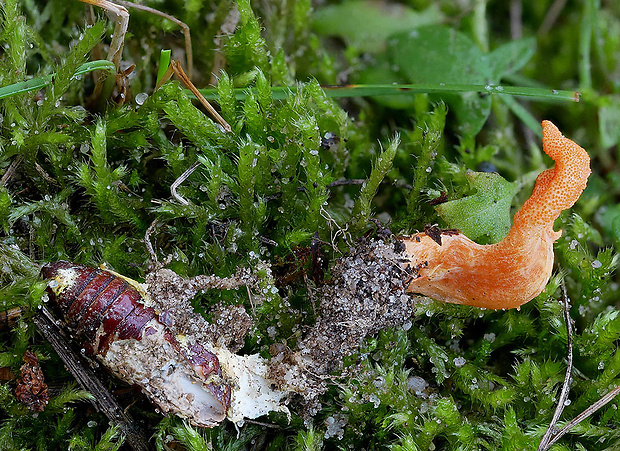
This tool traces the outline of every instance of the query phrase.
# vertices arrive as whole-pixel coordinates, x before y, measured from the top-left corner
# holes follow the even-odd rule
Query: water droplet
[[[494,342],[496,337],[495,333],[487,333],[489,334],[484,334],[483,338],[488,341],[492,343],[493,342]]]
[[[136,94],[136,102],[138,105],[142,105],[149,97],[149,96],[146,92],[142,92],[138,94]]]

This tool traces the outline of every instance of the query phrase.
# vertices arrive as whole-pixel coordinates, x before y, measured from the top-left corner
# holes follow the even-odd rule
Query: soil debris
[[[396,237],[385,240],[372,240],[361,242],[346,256],[335,262],[331,270],[331,282],[318,289],[319,309],[320,315],[316,323],[299,344],[294,353],[284,345],[273,346],[269,377],[278,383],[281,389],[297,393],[302,396],[307,409],[306,414],[310,415],[319,408],[317,397],[326,391],[331,374],[341,369],[343,377],[355,372],[354,368],[342,368],[343,359],[356,352],[367,337],[389,327],[398,327],[410,319],[415,304],[419,298],[406,293],[406,275],[401,267],[405,257],[402,244]]]

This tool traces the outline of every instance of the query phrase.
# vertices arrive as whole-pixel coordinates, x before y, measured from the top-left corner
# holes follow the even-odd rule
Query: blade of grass
[[[519,103],[511,96],[505,95],[501,95],[500,97],[503,102],[507,105],[514,115],[518,117],[539,139],[542,139],[542,127],[539,121],[525,108]]]
[[[584,89],[592,89],[591,59],[591,49],[594,15],[597,11],[596,2],[593,0],[587,0],[583,2],[583,9],[582,16],[579,39],[579,70],[580,86]]]
[[[56,74],[51,74],[46,76],[33,79],[13,84],[0,88],[0,99],[27,92],[40,89],[52,83]],[[117,70],[112,62],[104,60],[99,60],[86,63],[80,66],[73,76],[77,77],[92,71],[101,70],[113,73]]]
[[[167,71],[170,65],[171,55],[171,49],[161,50],[157,77],[156,82],[156,87],[159,87],[163,78]]]
[[[327,96],[332,98],[345,97],[359,97],[389,95],[406,95],[420,93],[445,93],[476,92],[484,94],[502,94],[534,98],[541,101],[568,101],[579,102],[580,93],[576,91],[571,91],[519,86],[505,86],[462,84],[390,84],[388,85],[362,85],[328,86],[323,87]],[[285,99],[296,92],[297,87],[272,87],[273,98],[278,100]],[[200,92],[208,99],[217,99],[217,89],[201,89]],[[234,94],[238,100],[244,100],[248,92],[248,88],[237,88]]]

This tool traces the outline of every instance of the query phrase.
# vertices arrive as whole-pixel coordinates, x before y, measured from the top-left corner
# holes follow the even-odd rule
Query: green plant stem
[[[513,114],[519,118],[538,138],[542,139],[542,127],[538,119],[537,119],[525,108],[519,103],[511,96],[505,95],[500,96],[502,101],[506,104]]]
[[[476,92],[486,94],[501,94],[534,98],[541,101],[569,101],[578,102],[581,94],[577,91],[571,91],[519,86],[505,86],[466,84],[393,84],[381,85],[361,85],[327,86],[323,87],[327,96],[332,98],[345,97],[358,97],[388,95],[406,95],[422,93],[445,93]],[[285,99],[297,91],[297,87],[272,87],[273,98],[279,100]],[[203,89],[199,91],[208,99],[217,99],[217,89]],[[250,90],[246,88],[237,88],[234,94],[239,101],[245,99]]]
[[[585,0],[583,3],[583,10],[580,30],[579,43],[579,71],[580,85],[582,89],[592,89],[591,61],[591,48],[594,16],[598,10],[598,0]]]
[[[473,26],[474,36],[480,48],[485,52],[489,52],[489,41],[488,24],[486,18],[486,14],[487,0],[476,0],[474,8],[474,20]]]

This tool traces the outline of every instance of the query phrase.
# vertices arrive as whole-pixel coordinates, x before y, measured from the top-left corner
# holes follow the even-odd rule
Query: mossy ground
[[[228,276],[259,261],[269,264],[273,274],[263,273],[262,305],[254,305],[247,291],[209,291],[192,301],[196,310],[207,315],[216,304],[243,304],[256,322],[241,352],[269,355],[270,345],[284,343],[293,348],[318,318],[313,291],[330,280],[330,268],[357,243],[389,227],[393,233],[408,233],[430,223],[453,228],[472,221],[450,214],[447,225],[431,205],[431,199],[455,200],[474,194],[466,170],[493,170],[520,187],[511,203],[514,210],[528,197],[536,174],[552,163],[541,154],[538,123],[547,118],[591,153],[593,173],[579,202],[556,223],[565,233],[556,245],[557,270],[543,293],[518,311],[490,311],[429,301],[418,305],[406,326],[374,334],[345,364],[363,368],[355,379],[335,377],[312,420],[276,414],[239,428],[227,423],[210,430],[198,430],[173,417],[163,418],[140,396],[111,377],[105,381],[148,433],[157,449],[262,449],[535,450],[552,418],[566,370],[567,336],[558,292],[562,279],[566,285],[575,322],[575,365],[569,400],[559,424],[571,419],[620,383],[620,328],[618,279],[614,272],[620,237],[620,178],[617,173],[620,132],[620,9],[614,2],[454,1],[409,0],[403,3],[274,1],[144,1],[189,24],[193,38],[194,84],[203,89],[216,82],[213,98],[233,131],[228,133],[201,110],[176,80],[153,92],[161,49],[172,49],[175,60],[186,61],[182,32],[169,20],[132,8],[122,61],[136,66],[127,79],[130,90],[121,106],[92,98],[95,78],[73,75],[84,61],[102,59],[113,28],[99,9],[91,22],[89,8],[80,2],[4,0],[2,10],[0,83],[3,87],[54,73],[53,83],[38,91],[13,93],[0,101],[0,312],[21,306],[26,312],[12,328],[0,330],[0,365],[9,376],[0,384],[0,449],[114,449],[122,444],[118,432],[95,410],[32,323],[45,288],[35,264],[63,259],[95,266],[103,262],[119,273],[143,281],[150,255],[142,239],[153,220],[161,222],[152,238],[158,258],[174,255],[169,267],[184,277],[205,274]],[[620,448],[620,401],[613,401],[576,427],[551,450],[610,450]],[[26,349],[37,353],[52,396],[44,412],[33,414],[14,398],[15,381]],[[392,96],[351,97],[335,100],[322,86],[349,83],[424,83],[432,94],[392,90]],[[473,234],[495,238],[506,230],[506,198],[503,211]],[[201,166],[177,189],[187,206],[171,197],[171,184],[197,160]],[[554,89],[581,91],[580,103],[551,99]],[[447,83],[489,88],[463,94],[441,92]],[[528,99],[502,94],[505,85],[535,90]],[[488,198],[479,195],[469,214],[488,214]]]

